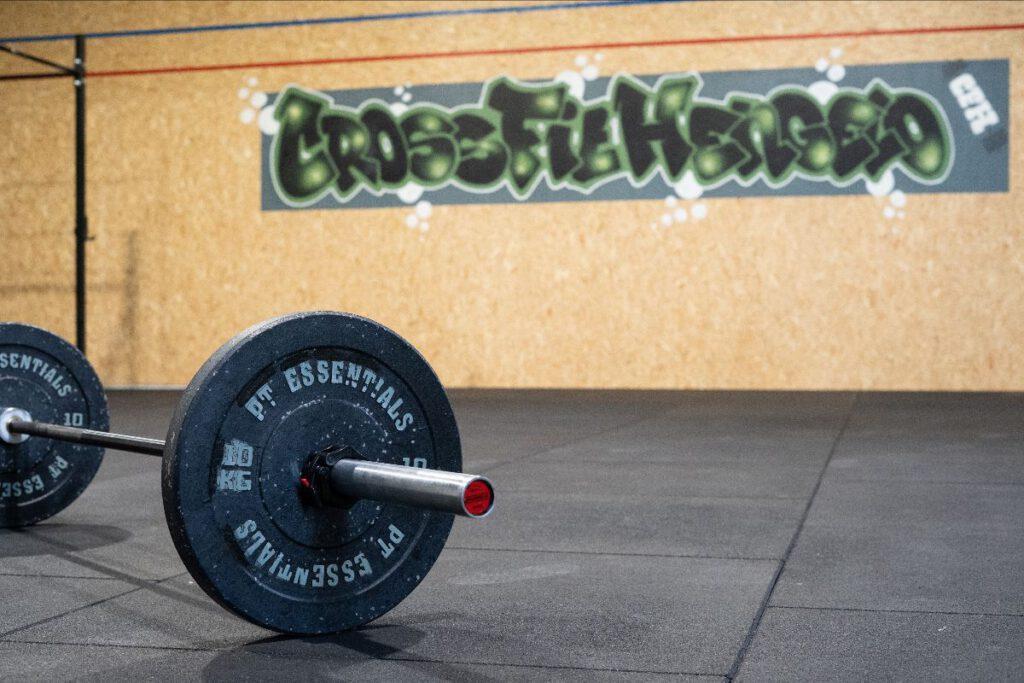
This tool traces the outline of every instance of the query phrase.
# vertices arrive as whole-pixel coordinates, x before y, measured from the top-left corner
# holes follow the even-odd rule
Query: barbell
[[[199,586],[223,607],[252,622],[283,633],[312,634],[336,632],[363,625],[392,609],[422,581],[442,550],[456,515],[479,519],[493,510],[494,488],[485,477],[461,473],[461,448],[454,413],[441,383],[423,357],[396,333],[366,318],[334,311],[285,315],[254,326],[222,345],[189,382],[175,411],[165,441],[110,432],[106,396],[94,370],[78,350],[51,332],[24,324],[0,322],[0,527],[26,526],[43,520],[71,505],[96,475],[105,447],[162,457],[162,493],[165,515],[176,550]]]

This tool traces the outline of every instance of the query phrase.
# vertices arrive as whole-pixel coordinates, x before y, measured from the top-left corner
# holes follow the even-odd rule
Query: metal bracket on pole
[[[4,52],[26,60],[53,68],[67,76],[75,76],[76,72],[74,68],[70,68],[61,64],[52,61],[0,43],[0,52]]]

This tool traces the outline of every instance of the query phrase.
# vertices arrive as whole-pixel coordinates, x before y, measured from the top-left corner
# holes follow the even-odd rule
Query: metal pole
[[[75,98],[75,187],[76,194],[75,244],[76,344],[84,355],[86,351],[86,242],[88,238],[88,224],[86,212],[86,164],[85,57],[85,37],[78,34],[75,38],[74,78]]]

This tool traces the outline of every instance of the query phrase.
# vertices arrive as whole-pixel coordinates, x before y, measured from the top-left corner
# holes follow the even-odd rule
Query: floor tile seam
[[[53,574],[42,572],[37,573],[21,572],[7,572],[0,569],[0,577],[42,578],[70,580],[103,581],[119,581],[123,582],[123,580],[112,576],[89,576],[77,575]],[[154,583],[161,581],[163,579],[139,579],[142,580],[147,580]]]
[[[791,539],[778,564],[750,626],[726,676],[728,681],[733,681],[738,674],[770,603],[775,590],[785,569],[786,564],[797,543],[830,464],[856,409],[859,396],[859,392],[853,395],[844,420],[840,426],[832,442],[814,487],[808,499]]]
[[[57,551],[48,555],[91,570],[97,573],[105,574],[112,579],[143,587],[140,582],[153,582],[153,580],[139,578],[119,569],[107,566],[102,563],[80,554],[87,551],[70,547],[65,543],[33,533],[32,527],[18,531],[56,550]],[[179,576],[186,572],[178,573],[155,581],[158,582]]]
[[[806,470],[816,473],[820,468],[820,452],[813,457],[817,460],[813,462],[787,464],[768,461],[757,456],[753,458],[745,456],[738,457],[709,454],[709,450],[705,449],[699,458],[707,458],[702,462],[697,458],[686,458],[671,460],[648,460],[625,453],[618,454],[629,456],[630,462],[643,466],[690,467],[701,467],[720,464],[739,467],[754,464],[776,471],[784,469],[789,470]],[[609,456],[602,458],[574,457],[570,460],[552,460],[552,464],[564,462],[581,465],[605,465],[612,466],[621,464],[622,459],[614,456]]]
[[[0,633],[0,641],[8,639],[11,635],[31,629],[71,615],[86,609],[92,608],[146,589],[150,586],[160,584],[182,576],[188,572],[182,572],[175,575],[156,581],[147,582],[148,585],[136,585],[126,590],[115,594],[49,617]]]
[[[885,483],[925,485],[977,486],[989,486],[1024,487],[1024,480],[1018,481],[991,481],[944,480],[902,479],[895,479],[891,477],[882,478],[831,479],[828,484],[858,484],[863,483],[870,484]]]
[[[213,647],[189,647],[183,646],[157,645],[126,643],[107,643],[46,640],[37,640],[0,637],[0,644],[22,644],[56,646],[120,649],[135,649],[165,651],[204,652],[218,652],[224,649]]]
[[[535,664],[468,660],[442,660],[412,657],[403,657],[385,656],[373,658],[380,661],[412,662],[472,666],[495,666],[534,669],[549,669],[573,671],[580,671],[649,674],[725,678],[723,673],[679,671],[651,669],[637,669],[606,667],[597,667],[549,664]]]
[[[355,655],[350,657],[343,655],[342,659],[346,661],[361,661],[370,660],[384,662],[403,662],[473,666],[483,666],[574,671],[628,673],[725,678],[723,673],[648,669],[637,669],[606,667],[596,667],[550,664],[534,664],[468,660],[450,660],[409,657],[375,656],[371,655],[361,656]],[[240,646],[222,647],[201,647],[165,646],[125,643],[98,643],[63,641],[52,641],[0,638],[0,644],[57,646],[89,648],[102,648],[113,649],[216,653],[230,652]]]
[[[759,562],[778,562],[782,558],[772,557],[731,556],[723,555],[685,554],[660,553],[584,551],[572,550],[529,548],[494,548],[474,546],[448,544],[444,549],[479,552],[530,553],[617,557],[644,558],[720,560]]]
[[[855,449],[864,447],[863,441],[872,448],[882,443],[890,444],[894,443],[914,451],[914,446],[923,443],[957,450],[985,445],[994,445],[1001,449],[1012,450],[1019,438],[1024,437],[1024,432],[1000,432],[998,436],[984,436],[972,435],[971,430],[955,428],[941,430],[927,429],[920,432],[912,432],[903,427],[884,431],[871,431],[853,428],[849,432],[850,442],[847,448]]]
[[[656,414],[630,420],[611,427],[576,438],[571,439],[565,442],[526,455],[522,455],[498,462],[483,469],[480,473],[490,473],[509,464],[521,462],[564,448],[571,445],[581,443],[629,427],[660,418],[674,410],[677,406],[661,410]]]
[[[143,590],[143,586],[136,586],[110,596],[91,602],[43,619],[11,629],[0,634],[0,641],[6,641],[13,635],[63,618],[84,610],[101,605],[105,603],[134,593]]]
[[[865,613],[900,614],[940,615],[951,616],[970,616],[1012,618],[1024,618],[1024,613],[1010,612],[990,612],[947,610],[923,610],[888,608],[868,608],[825,606],[771,604],[768,609],[780,609],[796,611],[820,611]]]
[[[706,495],[684,494],[678,495],[667,493],[660,495],[638,495],[629,497],[630,500],[643,501],[650,501],[668,498],[674,500],[744,500],[767,501],[794,501],[806,502],[806,496],[737,495]],[[617,500],[623,497],[611,493],[599,495],[592,494],[570,495],[560,496],[559,500],[570,500],[574,502],[591,502],[598,503],[610,499]],[[502,495],[526,496],[554,498],[556,495],[533,491],[506,491]]]
[[[574,438],[560,444],[546,448],[536,452],[499,461],[482,469],[479,473],[488,473],[512,463],[534,458],[566,447],[575,444],[585,442],[594,438],[605,436],[611,433],[646,422],[660,419],[687,406],[684,405],[672,405],[659,410],[654,414],[627,421],[612,427],[588,434],[579,438]]]
[[[482,473],[489,473],[504,466],[526,460],[531,460],[537,457],[553,453],[569,446],[585,442],[592,438],[596,438],[629,426],[635,423],[626,423],[617,427],[559,444],[525,455],[516,456],[495,462],[479,470]],[[821,465],[818,463],[800,464],[786,466],[798,469],[810,469],[815,465]],[[578,464],[602,464],[601,460],[593,460],[577,459],[572,462]],[[667,462],[640,463],[646,465],[671,465],[676,464],[685,465],[693,463]],[[732,459],[726,463],[739,465],[748,462],[741,459]],[[636,423],[640,423],[657,418],[658,416],[638,419]],[[797,499],[804,500],[802,496]]]
[[[969,521],[962,519],[941,520],[937,519],[914,521],[863,518],[859,523],[838,519],[833,521],[825,520],[806,523],[805,528],[826,531],[860,531],[865,529],[866,524],[870,523],[874,532],[914,533],[923,538],[943,536],[939,532],[951,529],[955,526],[962,530],[963,534],[973,537],[984,536],[1020,536],[1020,526],[994,527],[990,520],[979,517],[977,521]]]

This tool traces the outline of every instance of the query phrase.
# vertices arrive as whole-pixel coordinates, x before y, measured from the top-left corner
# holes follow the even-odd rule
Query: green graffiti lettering
[[[796,152],[796,166],[809,176],[813,177],[825,175],[834,157],[834,141],[821,108],[813,97],[801,91],[785,91],[774,96],[771,100],[772,105],[780,115],[779,122],[783,143]]]
[[[337,174],[325,151],[326,144],[318,125],[319,119],[325,109],[330,108],[330,101],[327,97],[293,88],[286,91],[280,97],[274,113],[280,127],[273,143],[274,163],[272,167],[275,185],[285,199],[300,203],[316,201],[328,191]]]
[[[309,205],[329,194],[342,203],[363,189],[376,194],[394,192],[412,182],[425,188],[453,187],[478,193],[506,188],[516,199],[528,199],[542,181],[551,189],[586,193],[610,180],[625,179],[639,188],[659,173],[667,183],[675,183],[688,171],[704,187],[731,181],[747,184],[759,179],[778,188],[797,176],[844,186],[859,179],[875,180],[894,167],[918,182],[935,183],[945,177],[953,157],[952,139],[942,110],[927,94],[908,88],[895,89],[876,79],[865,89],[844,88],[822,102],[801,86],[778,87],[766,95],[731,93],[724,102],[698,96],[703,83],[696,73],[661,77],[653,86],[626,74],[609,79],[605,95],[585,101],[562,82],[524,84],[503,76],[484,85],[479,103],[450,108],[424,103],[397,111],[380,101],[367,101],[356,109],[337,105],[326,95],[290,85],[277,99],[273,114],[279,125],[271,144],[271,181],[282,200],[293,205]]]
[[[409,168],[408,144],[401,129],[388,108],[373,103],[360,109],[360,120],[369,133],[369,145],[368,154],[378,162],[380,167],[380,185],[388,187],[399,187],[405,184]]]
[[[444,110],[434,107],[418,107],[402,116],[401,129],[409,142],[410,172],[417,181],[427,187],[434,187],[445,184],[451,177],[457,167],[458,155],[457,143],[454,134],[458,128]]]
[[[572,177],[574,186],[586,188],[603,178],[617,174],[621,167],[617,147],[609,143],[609,125],[610,113],[603,105],[588,108],[583,115],[579,156],[580,162]]]
[[[900,159],[906,169],[914,175],[926,179],[938,179],[946,172],[951,156],[947,130],[935,107],[928,101],[908,93],[903,93],[897,96],[885,114],[885,126],[894,132],[905,150]]]
[[[502,141],[497,121],[487,115],[485,110],[459,112],[454,118],[459,162],[457,166],[456,176],[465,186],[486,188],[496,186],[501,179],[507,166],[510,153],[507,145]]]
[[[358,119],[343,112],[332,111],[320,118],[320,128],[326,138],[326,147],[336,174],[335,184],[340,197],[347,197],[356,189],[360,179],[372,188],[380,187],[380,164],[372,158],[366,156],[370,145],[370,135],[368,130]]]
[[[699,86],[698,80],[694,77],[668,79],[663,82],[656,93],[641,83],[629,77],[619,77],[612,87],[614,107],[621,126],[623,142],[632,175],[637,179],[646,180],[659,164],[665,170],[670,179],[676,180],[681,176],[692,151],[692,147],[683,135],[680,120],[685,115],[692,96]]]
[[[535,148],[541,141],[538,133],[547,122],[558,120],[565,101],[567,88],[563,83],[539,86],[521,86],[506,78],[501,78],[492,83],[485,98],[488,107],[499,113],[502,138],[511,153],[510,162],[507,170],[514,192],[521,196],[527,196],[539,180],[546,163],[537,155]]]
[[[579,145],[572,142],[580,136],[577,130],[577,121],[579,114],[579,107],[571,100],[566,102],[558,122],[550,124],[547,130],[546,142],[549,152],[548,159],[550,176],[556,182],[561,182],[579,166],[581,161],[575,150]]]

